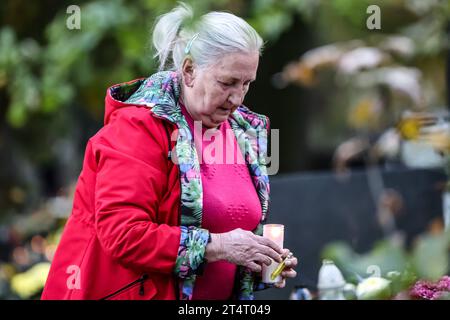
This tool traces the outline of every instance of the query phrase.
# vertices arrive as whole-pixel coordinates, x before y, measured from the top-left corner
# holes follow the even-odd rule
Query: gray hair
[[[212,64],[225,55],[230,53],[241,52],[248,53],[257,52],[261,54],[263,45],[263,41],[256,31],[245,21],[241,18],[226,12],[210,12],[204,15],[194,24],[194,13],[191,7],[183,3],[179,3],[179,6],[167,13],[162,15],[158,18],[153,31],[153,44],[156,50],[155,56],[159,61],[159,71],[167,69],[179,70],[187,54],[186,49],[188,45],[189,54],[197,65],[202,66],[206,66]]]

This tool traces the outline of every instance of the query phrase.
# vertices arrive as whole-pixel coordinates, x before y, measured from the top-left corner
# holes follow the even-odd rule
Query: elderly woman
[[[265,287],[260,281],[261,265],[280,262],[290,251],[261,236],[261,227],[267,213],[269,186],[264,157],[267,142],[268,118],[251,111],[242,104],[251,82],[255,80],[262,41],[256,31],[243,20],[229,13],[209,12],[193,25],[191,8],[183,4],[159,18],[152,35],[162,71],[150,77],[113,86],[107,90],[104,127],[88,141],[82,171],[78,181],[72,213],[65,228],[42,295],[46,299],[253,299],[253,291]],[[278,287],[285,286],[285,278],[295,276],[296,257],[288,259]]]

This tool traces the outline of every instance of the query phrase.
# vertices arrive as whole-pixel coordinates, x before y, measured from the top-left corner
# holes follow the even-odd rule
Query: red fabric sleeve
[[[165,141],[161,131],[147,109],[143,108],[129,107],[116,111],[117,115],[112,122],[104,127],[92,140],[93,151],[97,162],[97,177],[95,189],[95,224],[97,235],[101,244],[108,253],[120,263],[131,268],[151,272],[172,273],[174,269],[180,242],[180,227],[156,223],[158,204],[161,200],[167,183],[166,169],[167,165]]]

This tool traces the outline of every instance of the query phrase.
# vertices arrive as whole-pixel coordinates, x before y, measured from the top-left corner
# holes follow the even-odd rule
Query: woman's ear
[[[195,77],[195,69],[192,60],[188,57],[184,59],[182,67],[183,83],[188,87],[193,87],[193,85]]]

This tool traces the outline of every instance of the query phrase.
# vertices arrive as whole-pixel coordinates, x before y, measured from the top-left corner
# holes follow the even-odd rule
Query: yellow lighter
[[[275,280],[276,277],[279,276],[285,267],[285,263],[287,259],[290,259],[293,255],[291,251],[287,256],[277,267],[272,273],[270,277],[272,279],[270,280]]]

